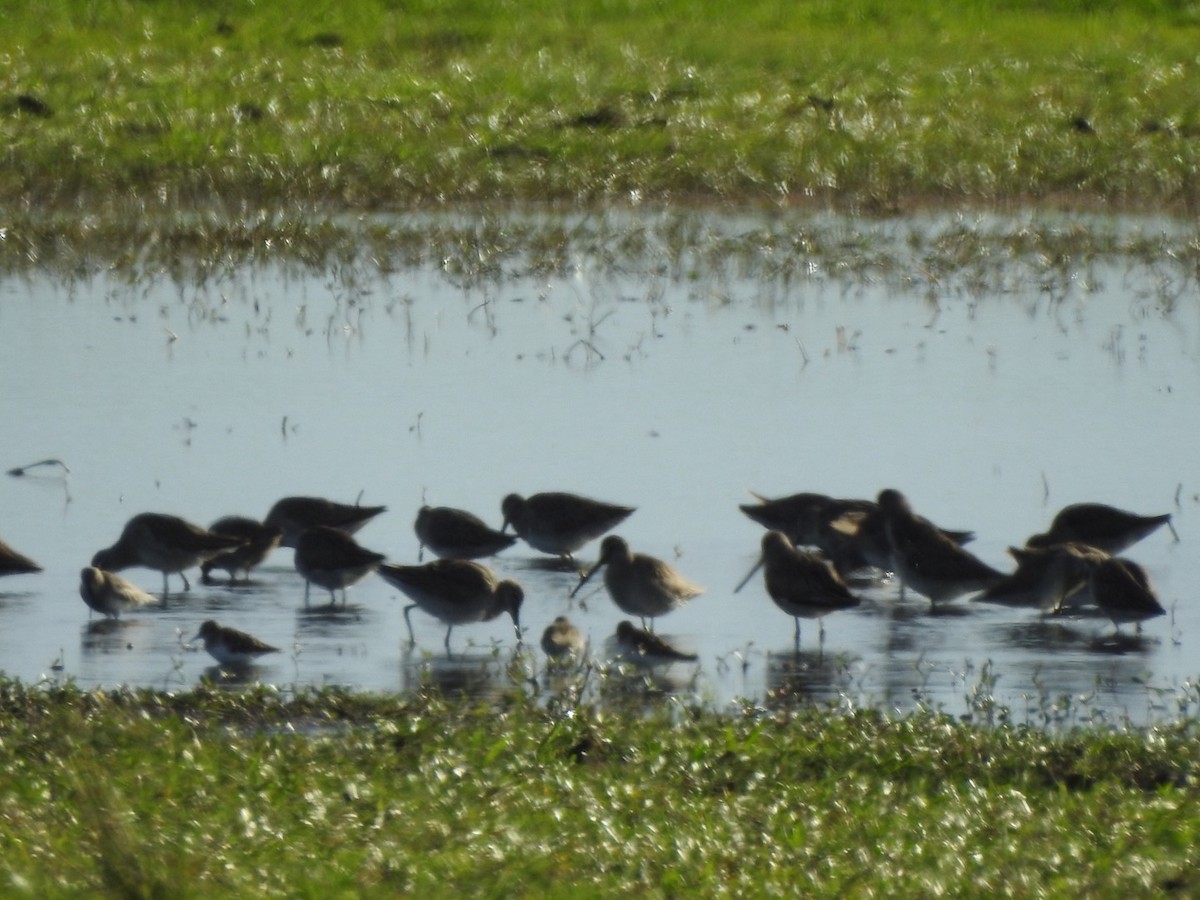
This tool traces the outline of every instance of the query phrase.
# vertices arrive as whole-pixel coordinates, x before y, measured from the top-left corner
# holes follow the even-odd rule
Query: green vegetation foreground
[[[567,884],[573,896],[772,894],[919,896],[1143,896],[1200,890],[1199,731],[1192,722],[1143,733],[1070,732],[1059,736],[1013,726],[980,728],[928,713],[895,720],[870,712],[718,713],[668,704],[649,716],[583,707],[552,712],[518,698],[498,709],[471,703],[322,694],[286,699],[274,692],[104,693],[0,683],[0,880],[3,892],[40,896],[105,892],[120,896],[434,895],[560,895]]]
[[[1060,201],[1185,212],[1198,208],[1200,161],[1200,10],[1178,0],[1002,3],[868,0],[728,3],[711,0],[511,0],[507,2],[350,0],[299,7],[288,2],[66,2],[54,4],[19,2],[5,5],[0,74],[0,209],[221,206],[230,209],[372,209],[483,201],[717,200],[832,203],[884,212],[919,203]]]

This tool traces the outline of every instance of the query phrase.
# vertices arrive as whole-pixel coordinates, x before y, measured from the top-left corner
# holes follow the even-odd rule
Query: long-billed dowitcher
[[[557,660],[562,660],[581,657],[584,651],[585,643],[582,635],[578,628],[566,616],[558,616],[543,632],[541,640],[541,646],[547,657]]]
[[[305,603],[308,607],[310,588],[313,583],[330,591],[330,607],[336,602],[336,590],[342,589],[343,608],[345,606],[347,589],[377,569],[387,556],[363,548],[344,530],[328,526],[314,526],[302,532],[296,542],[294,561],[295,568],[306,580]]]
[[[41,572],[42,568],[33,560],[14,550],[0,540],[0,576]]]
[[[229,516],[218,519],[209,526],[209,532],[243,539],[244,543],[239,547],[209,559],[201,564],[202,579],[208,582],[211,571],[215,569],[226,571],[229,575],[231,584],[235,583],[239,572],[244,574],[248,582],[250,569],[260,564],[272,550],[279,546],[283,533],[281,528],[260,523],[253,519],[239,516]]]
[[[404,608],[404,615],[410,638],[410,644],[416,644],[410,618],[411,609],[418,608],[448,625],[444,645],[449,654],[451,630],[454,626],[492,620],[506,611],[512,619],[518,643],[522,641],[519,615],[524,596],[521,586],[515,581],[498,579],[490,569],[476,561],[441,559],[422,565],[383,564],[379,570],[379,575],[414,602]]]
[[[386,510],[385,506],[369,507],[339,503],[322,498],[297,496],[282,498],[274,504],[263,523],[280,528],[284,532],[279,546],[294,548],[302,532],[316,526],[333,527],[352,535],[370,520]]]
[[[142,513],[131,518],[126,524],[116,544],[95,554],[91,563],[94,567],[108,571],[117,571],[136,566],[162,571],[164,600],[168,591],[168,574],[178,573],[183,581],[185,591],[191,588],[183,570],[196,566],[224,552],[240,546],[242,539],[212,533],[177,516],[154,513]]]
[[[428,548],[436,557],[470,560],[494,555],[509,547],[517,541],[517,537],[492,529],[478,517],[469,512],[455,508],[422,506],[415,521],[415,532],[421,545],[419,559],[423,558],[423,549]]]
[[[762,563],[765,567],[764,580],[768,594],[779,608],[794,619],[794,642],[798,649],[800,641],[800,618],[818,618],[821,643],[824,639],[824,628],[820,618],[829,613],[859,605],[860,599],[851,593],[839,575],[817,554],[795,548],[787,535],[780,531],[769,531],[761,538]]]
[[[880,492],[878,500],[884,521],[892,558],[892,566],[901,584],[930,599],[934,604],[955,599],[962,595],[980,591],[1004,577],[1003,573],[989,566],[965,550],[935,527],[915,516],[905,496],[893,489],[886,489]]]
[[[645,629],[647,618],[652,619],[671,611],[704,592],[703,588],[689,581],[668,564],[654,557],[633,553],[624,539],[610,534],[602,541],[599,560],[582,578],[571,593],[572,598],[601,567],[606,567],[604,579],[607,590],[616,605],[626,614],[639,616]]]
[[[1127,559],[1116,557],[1110,557],[1091,564],[1089,588],[1093,601],[1113,622],[1118,634],[1122,623],[1134,622],[1140,632],[1142,621],[1165,614],[1165,610],[1156,597],[1150,578],[1141,566]]]
[[[532,547],[542,552],[559,556],[573,561],[573,553],[590,541],[610,530],[634,512],[636,508],[606,503],[564,492],[548,492],[535,494],[527,498],[514,493],[505,497],[502,503],[503,531],[511,525],[516,533]]]
[[[739,506],[740,510],[749,518],[767,529],[782,532],[797,546],[820,546],[825,537],[824,525],[850,512],[867,513],[876,510],[878,506],[872,500],[840,499],[817,493],[800,493],[773,499],[751,492],[758,502]]]
[[[771,500],[754,493],[758,503],[741,505],[740,509],[750,518],[767,528],[783,532],[796,547],[817,547],[829,560],[842,577],[868,566],[885,569],[890,567],[890,549],[887,539],[884,520],[878,502],[862,499],[841,499],[815,493],[801,493]],[[973,532],[937,528],[960,546],[974,538]],[[918,515],[918,520],[936,527]]]
[[[1059,610],[1087,586],[1091,564],[1108,556],[1104,551],[1081,544],[1068,542],[1042,548],[1028,547],[1024,548],[1010,547],[1008,551],[1018,564],[1016,570],[991,584],[973,599],[1010,606],[1036,607],[1047,613]]]
[[[80,583],[80,595],[91,611],[98,612],[110,619],[118,619],[121,613],[131,611],[158,602],[156,598],[117,574],[91,566],[82,569]]]
[[[251,664],[260,656],[271,653],[279,652],[279,648],[264,642],[248,633],[229,627],[223,626],[212,620],[206,620],[200,627],[198,633],[189,640],[202,639],[207,652],[222,665],[245,666]]]
[[[1178,542],[1178,536],[1171,522],[1171,514],[1143,516],[1100,503],[1079,503],[1066,506],[1056,514],[1047,532],[1030,536],[1026,546],[1042,547],[1069,542],[1076,542],[1092,546],[1114,555],[1123,551],[1164,524],[1168,526]]]
[[[694,661],[698,659],[697,654],[681,651],[664,639],[649,631],[637,627],[627,620],[622,620],[618,625],[615,632],[616,642],[622,653],[638,661],[647,663],[681,661]]]

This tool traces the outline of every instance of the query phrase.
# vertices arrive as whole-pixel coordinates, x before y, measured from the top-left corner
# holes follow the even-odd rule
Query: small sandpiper
[[[423,559],[423,552],[426,547],[437,557],[470,560],[494,555],[516,543],[517,537],[491,528],[481,519],[468,511],[447,507],[421,506],[414,527],[420,544],[419,559]]]
[[[260,564],[280,543],[283,533],[281,528],[262,524],[253,519],[239,516],[228,516],[219,519],[208,526],[211,533],[239,538],[245,542],[240,547],[211,558],[201,564],[202,578],[206,583],[210,581],[210,572],[215,569],[227,571],[230,585],[236,583],[238,574],[243,573],[248,582],[250,570]]]
[[[98,612],[110,619],[118,619],[121,613],[135,610],[158,602],[157,598],[117,574],[91,566],[82,569],[80,583],[80,595],[90,610],[89,619],[92,611]]]
[[[581,579],[569,596],[574,597],[601,567],[606,567],[604,581],[608,592],[616,605],[626,614],[639,616],[645,629],[647,620],[665,614],[704,592],[703,588],[691,582],[662,560],[647,555],[632,553],[627,543],[619,536],[609,535],[602,541],[599,560]]]
[[[91,563],[94,567],[108,571],[117,571],[136,566],[157,570],[163,573],[163,596],[164,604],[168,591],[168,573],[178,573],[183,581],[185,591],[191,588],[183,570],[199,565],[220,554],[241,546],[243,539],[212,533],[177,516],[154,513],[142,513],[131,518],[126,524],[116,544],[96,553]]]
[[[610,530],[634,512],[636,508],[606,503],[564,492],[545,492],[525,498],[517,494],[509,494],[502,502],[503,532],[511,525],[516,533],[532,547],[542,552],[559,556],[573,563],[573,553],[590,541]]]
[[[585,648],[585,643],[582,635],[578,628],[565,616],[558,616],[543,632],[541,640],[541,646],[548,658],[558,661],[581,658]]]
[[[347,601],[347,589],[377,569],[387,556],[363,548],[346,531],[328,526],[315,526],[301,533],[296,543],[294,561],[295,568],[306,579],[305,606],[309,604],[310,587],[314,583],[330,592],[332,608],[336,601],[336,590],[341,589],[344,608]]]
[[[265,525],[279,527],[283,533],[280,543],[282,547],[295,548],[300,536],[305,530],[317,526],[326,526],[338,529],[352,535],[369,521],[386,510],[385,506],[368,507],[339,503],[322,498],[298,496],[280,499],[272,507],[264,521]]]
[[[499,580],[487,566],[472,561],[451,559],[441,559],[422,565],[383,564],[379,569],[379,575],[414,602],[403,609],[411,644],[416,644],[410,618],[411,609],[418,608],[446,624],[445,650],[450,653],[450,636],[454,626],[493,620],[503,613],[508,613],[512,619],[518,643],[522,641],[519,615],[524,596],[521,586],[513,580]]]
[[[0,541],[0,576],[4,576],[39,572],[43,571],[41,566],[28,557],[14,550],[2,541]]]
[[[221,625],[213,620],[205,620],[197,633],[189,642],[202,638],[207,652],[222,665],[245,666],[252,664],[262,655],[279,652],[278,648],[242,631]]]
[[[857,606],[861,600],[851,593],[842,579],[825,560],[815,553],[795,548],[786,534],[780,531],[768,531],[761,540],[762,553],[759,565],[765,565],[764,580],[768,594],[779,608],[794,619],[794,643],[798,650],[800,642],[801,618],[818,618],[821,644],[824,640],[824,630],[821,618],[828,613]]]
[[[1172,524],[1170,514],[1144,516],[1099,503],[1079,503],[1066,506],[1056,514],[1047,532],[1031,536],[1026,542],[1029,547],[1042,547],[1069,542],[1086,544],[1114,555],[1120,553],[1163,525],[1167,525],[1178,542],[1178,536]]]

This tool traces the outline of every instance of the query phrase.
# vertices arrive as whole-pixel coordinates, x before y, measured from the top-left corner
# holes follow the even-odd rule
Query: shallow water
[[[311,494],[390,507],[358,539],[401,563],[417,561],[412,521],[421,502],[468,508],[498,526],[503,495],[564,489],[639,508],[618,531],[636,550],[667,558],[708,593],[658,622],[658,630],[701,658],[654,672],[662,690],[692,692],[715,703],[806,696],[906,709],[919,702],[979,716],[993,697],[1023,720],[1149,720],[1176,714],[1199,671],[1196,443],[1200,425],[1200,304],[1194,287],[1166,292],[1159,266],[1096,262],[1049,280],[1016,274],[979,289],[961,281],[819,275],[782,282],[703,271],[616,274],[584,258],[564,277],[497,276],[468,289],[438,265],[383,277],[367,268],[314,273],[267,267],[234,269],[202,283],[162,276],[10,277],[0,282],[0,468],[58,456],[71,468],[66,478],[47,467],[0,480],[0,538],[42,563],[45,573],[0,580],[0,670],[26,681],[66,677],[81,685],[179,687],[216,673],[208,656],[185,643],[205,617],[247,630],[283,649],[250,675],[280,685],[336,684],[367,691],[409,690],[426,679],[478,692],[508,682],[514,636],[507,620],[454,630],[455,659],[444,659],[441,626],[415,611],[417,649],[408,649],[399,593],[374,576],[351,590],[348,610],[306,609],[289,550],[277,550],[248,586],[201,585],[114,624],[91,620],[78,594],[79,569],[138,511],[173,512],[204,525],[228,513],[261,517],[281,495]],[[736,509],[755,490],[771,496],[803,491],[872,498],[885,485],[903,489],[918,511],[946,526],[975,529],[974,553],[1003,570],[1012,568],[1004,549],[1043,529],[1060,506],[1089,499],[1148,513],[1173,512],[1180,542],[1163,529],[1125,553],[1148,569],[1169,615],[1149,622],[1139,640],[1111,642],[1112,624],[1095,616],[1043,620],[1035,613],[961,601],[940,612],[889,583],[864,588],[861,608],[828,617],[820,653],[815,623],[805,622],[799,658],[792,651],[792,622],[767,599],[759,578],[737,595],[732,590],[756,558],[760,530]],[[608,658],[619,613],[599,585],[568,601],[575,579],[520,544],[492,562],[527,589],[522,618],[530,647],[554,616],[566,613],[589,635],[596,658]],[[158,594],[160,574],[136,568],[124,574]],[[535,648],[514,667],[527,674],[541,665]]]

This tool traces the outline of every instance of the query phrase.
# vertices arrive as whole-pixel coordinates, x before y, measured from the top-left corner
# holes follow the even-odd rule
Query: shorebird
[[[886,489],[881,491],[878,498],[891,552],[892,567],[903,585],[930,599],[934,604],[955,599],[964,594],[981,591],[1005,576],[975,557],[927,522],[914,515],[906,499],[898,490]]]
[[[306,497],[286,497],[276,502],[268,513],[263,524],[280,528],[284,532],[279,546],[295,548],[302,532],[316,526],[326,526],[335,528],[352,535],[370,520],[386,510],[385,506],[366,507],[339,503],[322,498]]]
[[[279,546],[283,533],[281,528],[262,524],[253,519],[237,516],[227,516],[214,522],[208,527],[211,533],[241,538],[244,542],[240,547],[211,558],[201,564],[202,579],[206,582],[210,581],[209,574],[213,569],[224,570],[230,575],[230,585],[236,582],[238,573],[243,572],[248,582],[250,569],[260,564],[272,550]]]
[[[525,498],[517,494],[509,494],[502,502],[503,532],[511,525],[518,536],[535,549],[573,561],[573,553],[587,543],[613,528],[636,510],[632,507],[614,505],[567,493],[547,491]]]
[[[738,507],[748,517],[768,530],[781,531],[797,546],[815,546],[825,550],[822,544],[826,537],[824,526],[848,513],[871,513],[879,508],[872,500],[840,499],[817,493],[800,493],[773,499],[751,492],[758,502],[753,504],[743,504]]]
[[[517,541],[517,537],[493,529],[472,513],[456,508],[421,506],[415,522],[415,531],[420,543],[419,559],[423,559],[423,550],[427,547],[436,557],[470,560],[494,555],[509,547]]]
[[[213,533],[175,516],[155,513],[142,513],[131,518],[126,524],[116,544],[95,554],[91,562],[94,567],[113,572],[136,566],[157,570],[163,573],[163,595],[164,603],[168,592],[168,574],[178,573],[183,581],[185,591],[191,588],[183,570],[201,564],[211,558],[241,545],[242,539]]]
[[[860,599],[851,593],[843,581],[820,556],[794,547],[787,535],[780,531],[768,531],[761,540],[762,553],[759,565],[765,565],[764,580],[768,594],[779,608],[794,619],[794,642],[798,650],[800,642],[800,618],[818,618],[821,643],[824,639],[824,629],[820,619],[828,613],[860,605]]]
[[[702,593],[704,589],[690,582],[665,562],[647,555],[632,553],[627,543],[619,536],[609,535],[602,541],[599,560],[583,577],[571,593],[572,598],[601,567],[607,566],[604,579],[607,590],[616,605],[626,614],[639,616],[644,629],[647,620],[667,613]]]
[[[644,662],[694,661],[698,659],[697,654],[680,651],[664,639],[647,630],[639,629],[627,620],[622,620],[618,625],[616,631],[616,642],[622,653]]]
[[[1134,622],[1140,632],[1142,621],[1165,614],[1165,610],[1158,601],[1147,573],[1137,564],[1125,558],[1111,557],[1092,563],[1089,581],[1089,588],[1093,601],[1113,622],[1119,636],[1121,623]]]
[[[557,616],[553,623],[545,628],[541,640],[541,647],[548,657],[555,660],[562,660],[581,657],[585,646],[583,637],[578,628],[564,616]]]
[[[1031,547],[1042,547],[1068,542],[1076,542],[1089,545],[1115,555],[1126,549],[1164,524],[1169,528],[1178,542],[1178,536],[1171,522],[1171,514],[1143,516],[1100,503],[1079,503],[1066,506],[1055,515],[1048,532],[1031,536],[1026,543]]]
[[[198,633],[188,642],[202,639],[207,652],[222,665],[244,666],[254,663],[258,657],[269,653],[279,652],[279,648],[266,643],[247,633],[230,627],[222,626],[213,620],[206,620],[200,627]]]
[[[33,560],[14,550],[0,540],[0,576],[41,572],[42,568]]]
[[[844,577],[857,570],[870,566],[881,569],[890,568],[890,552],[883,518],[878,502],[862,499],[841,499],[814,493],[801,493],[773,500],[754,494],[759,503],[741,505],[740,509],[750,518],[770,530],[782,531],[796,547],[815,547],[828,557],[837,572]],[[973,532],[941,529],[919,516],[919,520],[940,531],[957,544],[965,544],[974,538]]]
[[[386,559],[385,555],[362,548],[346,531],[328,526],[314,526],[303,531],[296,542],[294,564],[297,570],[306,580],[305,605],[309,604],[310,587],[313,583],[328,590],[331,596],[330,607],[336,603],[336,590],[342,589],[343,608],[346,604],[346,590],[375,570]]]
[[[1008,552],[1017,561],[1017,569],[990,585],[973,599],[1011,606],[1036,607],[1045,612],[1061,610],[1070,598],[1075,597],[1088,585],[1091,564],[1109,556],[1106,552],[1083,544],[1067,542],[1042,548],[1032,547],[1009,547]]]
[[[478,562],[450,559],[441,559],[422,565],[382,564],[379,569],[379,575],[414,602],[404,608],[404,615],[410,638],[410,644],[416,644],[409,613],[417,607],[448,625],[444,645],[450,653],[450,635],[454,626],[492,620],[506,612],[511,616],[519,644],[521,640],[519,613],[524,596],[521,586],[513,580],[499,580],[491,570]]]
[[[82,569],[80,583],[80,596],[92,612],[98,612],[110,619],[119,619],[121,612],[128,612],[158,602],[156,598],[117,574],[91,566]]]

